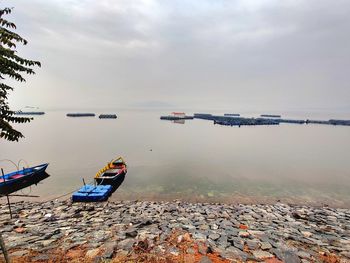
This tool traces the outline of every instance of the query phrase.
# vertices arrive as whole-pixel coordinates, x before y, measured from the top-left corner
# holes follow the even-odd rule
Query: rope
[[[30,185],[29,188],[29,192],[27,194],[23,193],[23,190],[26,188],[21,189],[21,193],[24,195],[30,195],[32,191],[32,189]]]
[[[0,162],[5,161],[7,161],[11,163],[16,167],[16,168],[18,172],[19,168],[16,163],[9,159],[4,159],[0,160]]]
[[[18,161],[17,168],[19,169],[21,161],[25,163],[27,169],[28,167],[29,169],[29,165],[27,161],[23,159],[21,159]]]
[[[81,187],[78,188],[72,191],[59,196],[45,201],[46,202],[50,202],[61,198],[71,194],[79,190]],[[89,184],[93,183],[93,181],[92,181],[87,184]]]

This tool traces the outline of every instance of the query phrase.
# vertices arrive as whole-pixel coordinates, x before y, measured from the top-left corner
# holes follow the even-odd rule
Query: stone
[[[284,260],[285,263],[300,263],[300,259],[299,258],[294,252],[290,251],[285,251],[283,256]]]
[[[199,262],[200,263],[212,263],[212,260],[206,256],[202,256]]]
[[[248,232],[244,231],[240,231],[238,234],[239,236],[244,238],[248,238],[250,235]]]
[[[220,238],[220,235],[215,233],[211,234],[210,233],[209,238],[215,241]]]
[[[297,256],[303,259],[311,259],[311,257],[310,253],[308,253],[304,251],[299,251],[295,254],[297,254]]]
[[[109,259],[111,259],[113,257],[115,249],[117,248],[117,243],[111,242],[110,242],[104,245],[104,251],[102,255],[102,258]]]
[[[312,236],[313,234],[311,232],[305,231],[301,231],[301,233],[302,233],[304,237],[308,238]]]
[[[261,247],[259,247],[263,250],[268,250],[272,248],[272,245],[268,242],[261,242]]]
[[[88,250],[85,255],[86,257],[92,259],[97,257],[100,251],[100,249],[96,248],[94,249]]]
[[[237,260],[237,259],[242,261],[246,261],[248,254],[234,247],[228,247],[221,253],[219,254],[224,258],[230,260]]]
[[[171,254],[175,256],[178,256],[180,252],[179,251],[176,247],[170,247],[169,252]]]
[[[185,251],[189,254],[194,255],[195,254],[195,250],[193,248],[189,248]]]
[[[36,256],[32,258],[32,261],[49,261],[50,257],[49,256],[45,254],[41,254],[41,255]]]
[[[271,258],[274,256],[270,253],[266,251],[260,250],[256,250],[258,251],[252,251],[253,254],[255,258],[259,259],[260,260]]]
[[[22,233],[26,232],[26,229],[22,227],[18,227],[13,230],[17,233]]]
[[[256,241],[252,241],[248,240],[247,242],[246,240],[246,243],[249,249],[252,250],[257,250],[255,249],[259,248],[259,243]]]
[[[218,225],[214,224],[211,226],[211,229],[216,230],[219,228]]]
[[[130,239],[126,239],[121,241],[117,244],[117,248],[120,249],[127,251],[130,251],[132,248],[135,242],[135,241],[136,240],[128,238]]]
[[[201,233],[195,232],[194,234],[193,232],[193,237],[195,240],[199,240],[204,241],[207,239],[207,236]]]
[[[14,252],[13,252],[9,255],[12,257],[22,257],[27,254],[28,254],[28,251],[26,250],[19,250]]]
[[[138,233],[136,229],[132,228],[133,229],[129,229],[125,232],[125,236],[128,237],[132,238],[136,237]]]
[[[200,230],[208,230],[209,228],[209,226],[205,224],[201,225],[199,227]]]
[[[41,242],[42,246],[45,246],[43,247],[48,246],[50,245],[56,241],[55,239],[50,239],[42,241]]]

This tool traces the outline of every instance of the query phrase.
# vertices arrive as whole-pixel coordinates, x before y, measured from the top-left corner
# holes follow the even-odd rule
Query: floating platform
[[[115,114],[100,114],[99,117],[101,119],[117,119],[117,115]]]
[[[267,118],[281,118],[281,115],[266,114],[262,114],[261,116],[260,114],[260,117]]]
[[[160,119],[163,120],[185,120],[194,119],[194,117],[192,116],[182,116],[184,117],[176,116],[161,116]]]
[[[241,114],[237,114],[233,113],[235,114],[229,113],[225,113],[224,116],[231,117],[239,117],[240,115]]]
[[[110,185],[96,185],[98,186],[90,185],[85,185],[76,192],[73,193],[72,197],[72,201],[75,202],[96,202],[105,201],[108,199],[112,192],[112,186]]]
[[[331,119],[327,121],[321,120],[306,120],[306,124],[317,124],[332,125],[349,126],[350,126],[350,120],[341,120]]]
[[[263,125],[279,125],[279,120],[260,118],[249,118],[235,117],[235,118],[224,116],[214,116],[214,124],[216,124],[228,126],[244,126]]]
[[[208,120],[214,120],[214,116],[212,114],[202,113],[194,113],[194,118]]]
[[[68,117],[95,117],[95,114],[93,113],[69,113],[65,115]]]
[[[44,112],[34,112],[32,111],[28,112],[18,111],[14,113],[17,115],[43,115],[46,113]]]
[[[254,118],[250,118],[235,116],[239,114],[224,114],[224,116],[220,115],[215,115],[204,113],[195,113],[193,118],[199,119],[210,120],[214,122],[214,124],[230,126],[241,126],[246,125],[250,126],[255,125],[277,125],[282,123],[295,124],[316,124],[333,125],[346,126],[350,126],[350,120],[341,120],[337,119],[323,120],[319,120],[287,119],[282,119],[280,115],[275,115],[265,114],[259,115],[262,117]]]
[[[339,125],[350,126],[350,120],[344,120],[330,119],[329,122],[330,124],[335,125]]]

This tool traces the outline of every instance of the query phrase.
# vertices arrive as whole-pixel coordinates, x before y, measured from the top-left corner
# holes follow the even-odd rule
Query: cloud
[[[213,108],[217,107],[264,108],[288,108],[309,107],[350,108],[350,92],[348,88],[347,79],[350,58],[349,45],[350,3],[344,0],[336,1],[279,1],[275,0],[259,1],[246,0],[226,1],[165,1],[59,0],[50,1],[38,0],[2,1],[3,6],[10,5],[15,7],[12,17],[18,26],[18,32],[29,39],[29,45],[19,50],[24,55],[37,58],[43,62],[43,68],[37,71],[37,75],[29,80],[26,87],[15,92],[11,101],[15,106],[30,100],[45,107],[72,106],[72,101],[64,98],[75,97],[74,104],[84,108],[103,100],[104,106],[113,107],[115,103],[110,94],[123,94],[124,100],[119,102],[117,106],[148,105],[155,101],[180,107]]]

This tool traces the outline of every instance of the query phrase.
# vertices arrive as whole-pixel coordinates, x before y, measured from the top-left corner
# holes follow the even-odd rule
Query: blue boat
[[[98,186],[90,185],[85,185],[76,192],[73,193],[72,197],[72,201],[75,202],[91,202],[106,201],[111,194],[112,192],[112,188],[114,188],[110,185],[96,185]]]
[[[27,187],[36,184],[50,176],[45,172],[48,165],[47,163],[36,166],[17,171],[0,176],[0,196],[7,195]]]

